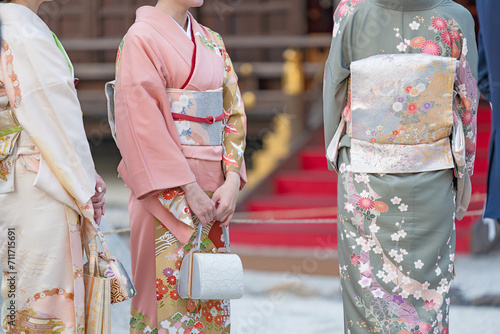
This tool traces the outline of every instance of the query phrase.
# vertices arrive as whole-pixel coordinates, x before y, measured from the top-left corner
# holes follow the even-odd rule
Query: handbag
[[[99,273],[97,262],[98,257],[96,239],[91,240],[90,251],[86,245],[86,252],[89,260],[85,267],[84,275],[85,297],[85,334],[111,334],[111,312],[110,308],[111,302],[111,278],[102,277]]]
[[[96,251],[97,256],[96,263],[99,275],[110,280],[111,292],[110,300],[112,304],[124,301],[129,299],[136,295],[136,291],[128,274],[120,260],[116,257],[110,255],[106,241],[100,229],[97,229],[97,237],[100,241],[104,252],[99,252],[97,255],[97,248]],[[89,260],[84,267],[86,271],[92,257],[92,252]],[[95,238],[92,243],[96,243]]]
[[[225,247],[217,249],[221,253],[201,253],[200,247],[201,243],[202,226],[199,224],[197,230],[197,235],[194,248],[185,256],[181,264],[179,284],[179,294],[181,298],[188,299],[220,300],[225,299],[238,299],[242,297],[244,292],[244,283],[243,268],[241,260],[239,256],[235,254],[230,254],[229,234],[227,226],[222,227]]]

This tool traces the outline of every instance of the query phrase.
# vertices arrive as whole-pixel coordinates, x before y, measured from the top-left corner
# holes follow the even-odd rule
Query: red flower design
[[[448,23],[443,19],[439,17],[435,17],[431,19],[431,26],[435,29],[439,31],[443,31],[447,29],[448,27]]]
[[[186,309],[190,312],[192,313],[193,312],[196,310],[196,304],[193,300],[189,299],[187,302],[187,306]]]
[[[176,290],[172,290],[170,293],[170,298],[174,300],[178,300],[179,296]]]
[[[211,323],[213,321],[213,317],[209,312],[206,316],[206,318],[207,322]]]
[[[359,265],[360,263],[360,256],[357,256],[353,251],[353,254],[351,256],[351,261],[353,265]]]
[[[416,104],[414,103],[409,103],[407,109],[408,113],[412,114],[416,112],[417,110],[418,109]]]
[[[448,31],[443,31],[441,35],[441,38],[444,43],[449,46],[452,46],[453,42],[453,39],[451,35]]]
[[[167,279],[168,284],[173,285],[171,286],[175,285],[177,280],[175,276],[171,275],[173,276],[169,276]]]
[[[202,316],[206,317],[209,313],[207,308],[205,307],[203,307],[202,310]]]
[[[222,323],[222,317],[219,315],[215,317],[215,323],[220,326]]]
[[[393,133],[392,134],[396,136],[397,135],[399,134],[399,131],[395,130],[391,132]]]
[[[157,291],[156,294],[157,301],[159,301],[165,296]]]
[[[423,306],[423,308],[429,311],[434,308],[435,304],[433,300],[429,300],[431,301],[425,301],[425,306]]]
[[[182,261],[179,260],[175,262],[175,267],[179,270],[181,269]]]
[[[373,136],[370,140],[372,143],[376,142],[376,140]]]
[[[408,95],[413,87],[412,86],[409,86],[405,87],[405,91]]]
[[[164,285],[163,281],[160,279],[156,279],[156,288],[160,287],[160,286]]]
[[[165,200],[169,200],[173,199],[176,195],[177,193],[175,189],[170,189],[163,192],[163,197]]]
[[[431,40],[427,40],[427,41],[423,43],[422,48],[422,52],[427,54],[434,55],[439,55],[441,51],[441,50],[438,44],[435,42]]]
[[[429,323],[422,323],[419,327],[420,331],[425,334],[426,333],[430,331],[432,327]]]
[[[209,300],[207,303],[207,308],[210,309],[215,306],[215,304],[213,300]]]
[[[453,41],[459,41],[460,39],[460,34],[456,30],[452,28],[453,29],[450,29],[449,33],[452,38]]]
[[[220,302],[216,302],[215,304],[215,308],[219,311],[222,311],[221,303]]]
[[[363,197],[364,198],[360,198],[357,203],[361,209],[362,208],[364,210],[369,210],[373,208],[374,208],[374,202],[373,200],[369,198]]]
[[[157,293],[164,295],[164,294],[168,293],[168,287],[164,286],[166,285],[162,285],[158,287],[157,288]]]
[[[471,111],[469,109],[462,114],[462,121],[465,126],[467,126],[471,124],[473,119],[473,115]]]

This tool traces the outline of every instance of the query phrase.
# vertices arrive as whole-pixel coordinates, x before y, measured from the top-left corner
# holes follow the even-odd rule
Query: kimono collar
[[[435,7],[448,0],[371,0],[374,4],[385,8],[402,11],[406,11],[427,10]]]
[[[188,37],[186,33],[170,15],[158,8],[151,6],[143,6],[138,9],[136,13],[136,22],[140,22],[148,24],[150,26],[166,39],[173,46],[186,62],[190,66],[191,66],[194,47],[192,40]],[[189,14],[193,34],[195,34],[199,26],[190,13]]]

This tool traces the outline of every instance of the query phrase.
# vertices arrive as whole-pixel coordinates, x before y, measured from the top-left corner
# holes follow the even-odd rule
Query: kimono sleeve
[[[476,149],[477,129],[477,113],[479,101],[479,95],[477,79],[478,77],[478,54],[475,37],[473,20],[469,13],[461,28],[463,34],[461,52],[458,65],[456,72],[455,89],[457,93],[454,103],[454,108],[461,120],[463,127],[465,139],[465,163],[469,176],[473,175],[474,162]]]
[[[69,60],[57,45],[53,35],[49,32],[40,32],[27,37],[16,31],[5,30],[6,38],[3,42],[2,58],[4,75],[10,76],[12,85],[6,85],[10,101],[18,121],[22,127],[26,131],[41,154],[43,164],[48,166],[50,170],[67,192],[81,205],[87,203],[95,191],[95,170],[89,146],[84,129],[81,109],[74,84],[74,80]]]
[[[246,118],[244,106],[238,84],[238,79],[230,58],[225,48],[224,44],[220,35],[213,32],[223,58],[225,68],[223,86],[223,98],[225,118],[223,149],[224,149],[223,160],[223,166],[224,174],[230,171],[236,172],[241,176],[241,189],[246,182],[246,177],[244,157],[244,153],[246,146]]]
[[[187,161],[182,152],[179,143],[174,139],[177,134],[171,115],[166,89],[166,80],[160,72],[158,61],[153,50],[147,42],[147,36],[137,35],[132,29],[124,39],[119,60],[120,64],[120,70],[117,74],[115,97],[115,110],[117,141],[123,160],[119,170],[126,183],[138,199],[143,199],[166,189],[178,187],[196,181]]]
[[[328,147],[340,123],[342,112],[348,103],[348,83],[350,75],[350,54],[349,41],[344,37],[349,35],[350,24],[348,23],[349,17],[343,17],[343,19],[335,20],[332,41],[329,55],[325,67],[323,94],[323,111],[324,121],[325,147]],[[331,170],[335,170],[336,167],[329,162],[327,167]]]

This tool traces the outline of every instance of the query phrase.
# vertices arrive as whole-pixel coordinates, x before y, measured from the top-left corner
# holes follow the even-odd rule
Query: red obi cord
[[[211,116],[205,117],[200,117],[183,114],[177,113],[172,113],[173,119],[176,120],[185,120],[200,123],[214,124],[213,123],[222,121],[224,118],[224,114],[222,114],[216,117]]]

